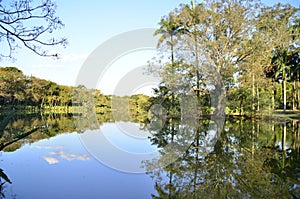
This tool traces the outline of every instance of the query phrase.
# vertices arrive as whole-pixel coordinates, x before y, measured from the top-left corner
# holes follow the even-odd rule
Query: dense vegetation
[[[76,112],[81,111],[80,108],[83,107],[90,106],[97,109],[95,110],[100,113],[111,112],[111,99],[113,98],[117,100],[128,101],[133,115],[144,112],[142,107],[149,108],[149,97],[144,95],[134,95],[130,97],[125,97],[109,96],[102,94],[98,89],[88,89],[82,85],[75,87],[60,85],[51,81],[40,79],[33,76],[27,76],[23,74],[23,72],[15,67],[4,67],[0,69],[0,104],[4,109],[6,108],[25,109],[35,111],[42,110],[60,112]]]
[[[220,105],[227,98],[227,113],[244,114],[255,114],[262,113],[266,110],[270,111],[276,109],[299,109],[300,91],[299,43],[300,27],[299,9],[287,4],[277,4],[271,7],[262,5],[259,1],[238,1],[216,0],[199,3],[182,4],[159,21],[160,28],[154,33],[160,36],[158,46],[159,54],[153,61],[151,71],[160,75],[163,79],[161,86],[157,91],[158,95],[168,95],[173,99],[183,93],[194,91],[202,107],[209,107],[211,103],[209,97],[214,92],[219,92],[216,99]],[[218,74],[222,78],[217,78]]]

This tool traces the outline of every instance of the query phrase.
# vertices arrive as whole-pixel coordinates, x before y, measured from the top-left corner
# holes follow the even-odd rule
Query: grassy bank
[[[16,112],[27,113],[25,114],[37,113],[42,112],[47,114],[48,113],[62,114],[67,113],[81,113],[86,112],[86,108],[85,107],[77,106],[46,106],[42,107],[36,106],[17,106],[11,105],[9,106],[0,106],[1,112],[2,113],[8,112],[11,110],[16,110]],[[111,112],[111,110],[107,108],[101,107],[96,107],[95,110],[96,113],[106,113]]]

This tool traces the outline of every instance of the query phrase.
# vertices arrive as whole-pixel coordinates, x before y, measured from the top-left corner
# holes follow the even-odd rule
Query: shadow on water
[[[217,132],[214,132],[209,129],[210,120],[201,120],[199,127],[195,135],[194,140],[186,152],[181,154],[178,159],[164,168],[152,169],[152,162],[146,162],[145,165],[149,169],[148,173],[153,179],[155,183],[156,194],[152,194],[152,198],[168,199],[183,198],[295,198],[300,198],[300,146],[299,121],[295,120],[284,121],[268,120],[239,120],[227,119],[223,130],[217,140],[214,142],[214,146],[205,144],[209,142],[210,137]],[[151,140],[152,144],[162,147],[171,142],[176,142],[179,140],[176,136],[180,127],[178,123],[174,122],[166,122],[161,131],[156,132]]]

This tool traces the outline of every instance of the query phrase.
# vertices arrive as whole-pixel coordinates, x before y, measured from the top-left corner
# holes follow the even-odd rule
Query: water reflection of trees
[[[215,143],[213,147],[203,150],[203,143],[208,138],[202,135],[209,134],[208,125],[209,121],[202,120],[200,126],[192,144],[185,153],[181,154],[176,161],[163,168],[152,170],[151,162],[147,162],[145,166],[149,169],[148,173],[155,181],[155,188],[157,193],[152,195],[152,198],[273,198],[296,198],[300,197],[300,185],[299,181],[300,173],[300,157],[299,152],[300,146],[299,121],[281,121],[227,120],[224,129]],[[167,122],[160,133],[155,134],[151,140],[153,144],[162,147],[170,142],[176,142],[176,138],[172,140],[172,134],[176,133],[179,124],[173,123],[174,129],[170,123]]]
[[[4,130],[2,137],[0,135],[0,143],[6,143],[10,141],[24,133],[30,131],[36,127],[40,127],[43,126],[44,128],[40,129],[29,135],[25,138],[11,144],[3,149],[6,151],[14,151],[24,145],[24,144],[33,143],[37,141],[55,136],[59,134],[71,132],[76,132],[81,133],[88,129],[90,130],[97,129],[105,122],[114,122],[116,119],[112,113],[98,114],[93,113],[95,112],[86,112],[70,114],[64,114],[44,113],[40,113],[32,114],[25,114],[15,113],[9,122]],[[143,114],[132,116],[129,119],[125,113],[120,112],[117,119],[121,121],[133,121],[139,123],[141,123],[147,120],[147,115],[143,113]],[[4,121],[7,118],[8,114],[3,114],[3,112],[0,116],[0,122]]]
[[[93,125],[93,120],[88,116],[86,117],[81,114],[76,115],[72,114],[15,114],[10,120],[5,129],[1,138],[0,139],[0,143],[6,143],[14,139],[24,133],[30,131],[36,127],[44,127],[25,137],[17,142],[15,142],[4,148],[5,151],[14,151],[24,145],[24,144],[33,143],[40,140],[49,138],[55,136],[59,134],[70,132],[80,132],[86,129],[92,129],[99,128],[99,124],[100,125],[105,122],[109,122],[113,121],[111,114],[97,114],[94,119],[97,121],[98,126]],[[4,121],[7,115],[0,115],[0,121]],[[80,121],[80,125],[76,125],[76,121]],[[77,117],[79,119],[73,119]]]

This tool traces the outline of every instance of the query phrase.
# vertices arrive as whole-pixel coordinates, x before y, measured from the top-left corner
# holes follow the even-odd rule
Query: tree
[[[299,43],[300,37],[300,18],[296,18],[295,22],[294,23],[289,29],[290,33],[291,31],[292,39],[292,43],[294,43],[293,48],[291,51],[290,60],[288,61],[290,61],[289,65],[291,66],[292,77],[293,83],[293,94],[294,92],[293,101],[293,109],[299,109],[300,105],[299,106],[300,94],[299,84],[300,82],[300,57],[300,49],[299,45],[296,44]]]
[[[275,77],[281,81],[282,85],[283,106],[284,113],[285,112],[286,112],[287,97],[286,96],[287,90],[286,92],[287,75],[288,74],[290,73],[290,68],[287,64],[288,60],[288,50],[286,49],[282,50],[284,51],[277,50],[275,51],[272,63],[275,65],[276,69]]]
[[[177,19],[178,17],[174,12],[170,12],[169,15],[166,16],[162,18],[160,22],[158,23],[160,26],[160,28],[155,31],[154,35],[161,35],[159,39],[157,47],[161,47],[165,41],[169,47],[170,45],[171,54],[170,52],[171,58],[171,64],[173,65],[175,62],[175,50],[174,48],[177,42],[176,39],[176,37],[180,36],[180,33],[182,33],[185,31]]]
[[[299,102],[300,98],[299,87],[299,83],[300,77],[299,79],[300,71],[300,53],[296,51],[292,51],[290,56],[289,63],[290,67],[291,65],[291,77],[293,81],[293,94],[294,92],[293,99],[293,110],[298,109],[299,109]]]
[[[244,1],[236,0],[214,0],[201,3],[182,4],[180,9],[176,9],[160,22],[160,25],[164,24],[158,31],[168,33],[163,35],[159,42],[159,46],[165,38],[169,38],[166,43],[167,50],[171,51],[171,63],[166,63],[157,70],[163,79],[162,86],[174,85],[176,92],[180,93],[180,88],[189,86],[189,90],[194,90],[199,100],[203,96],[209,94],[211,100],[205,103],[215,108],[214,115],[220,118],[224,115],[224,104],[226,97],[226,93],[232,89],[248,88],[252,88],[251,96],[246,98],[251,100],[252,110],[248,109],[250,113],[261,112],[263,108],[268,106],[269,110],[275,107],[275,97],[272,98],[272,94],[276,95],[275,76],[275,65],[273,61],[275,51],[293,50],[293,56],[289,56],[285,58],[292,70],[286,73],[288,77],[297,76],[297,55],[299,51],[299,20],[297,16],[298,9],[293,7],[288,4],[279,4],[269,7],[264,6],[257,0]],[[296,105],[296,95],[294,94],[293,104]],[[295,92],[296,87],[294,82],[293,88]],[[267,102],[272,100],[272,106]],[[166,31],[167,26],[170,31]],[[292,60],[293,64],[289,64]]]
[[[204,8],[202,4],[195,5],[195,1],[191,1],[191,3],[189,6],[188,4],[183,6],[181,12],[179,16],[180,23],[184,26],[188,33],[187,35],[186,33],[187,38],[191,41],[191,45],[188,45],[191,47],[192,55],[192,59],[194,60],[188,60],[194,63],[190,65],[190,74],[191,76],[195,76],[194,80],[195,82],[193,86],[197,96],[197,97],[199,101],[200,95],[200,86],[201,72],[199,66],[199,62],[204,61],[200,59],[203,58],[198,54],[202,53],[199,50],[200,46],[199,45],[200,38],[202,34],[198,26],[199,23],[200,25],[201,16],[203,12]]]
[[[175,47],[178,42],[179,36],[185,32],[185,30],[181,24],[179,23],[177,13],[173,12],[170,12],[167,16],[163,17],[159,23],[160,27],[160,28],[155,31],[154,35],[161,35],[159,39],[157,47],[160,48],[167,47],[167,49],[170,48],[170,58],[171,63],[168,63],[164,64],[163,69],[164,70],[160,71],[160,75],[162,76],[163,80],[171,90],[172,100],[172,108],[174,108],[175,92],[174,94],[176,82],[175,84],[176,78],[174,77],[176,65],[176,61]]]
[[[24,76],[22,71],[14,67],[8,67],[4,68],[0,68],[0,101],[2,104],[17,105],[21,100],[22,102],[25,98],[25,93],[24,95],[26,84],[26,77]]]
[[[50,36],[54,31],[63,27],[64,25],[59,17],[56,16],[56,4],[50,0],[41,1],[21,0],[23,1],[15,0],[11,0],[10,4],[0,0],[0,42],[3,42],[0,54],[0,58],[13,58],[13,53],[21,44],[38,55],[43,56],[47,56],[58,57],[57,53],[48,53],[48,47],[60,45],[66,47],[67,41],[65,38],[61,38],[57,39]]]
[[[224,84],[229,90],[234,84],[234,76],[238,71],[238,66],[248,58],[253,46],[249,47],[249,41],[252,36],[254,30],[255,14],[258,10],[258,6],[251,1],[243,2],[235,0],[233,1],[223,0],[225,1],[207,1],[202,4],[182,5],[180,12],[182,26],[189,30],[182,41],[183,49],[189,49],[193,45],[191,54],[194,55],[193,60],[186,60],[187,55],[183,53],[182,57],[194,67],[194,74],[192,78],[187,75],[186,78],[189,81],[196,81],[196,89],[207,86],[216,88],[209,93],[214,96],[215,106],[215,116],[224,116],[223,106],[226,95]],[[205,76],[206,82],[202,81],[203,85],[199,86],[200,75]],[[222,82],[218,74],[220,74],[223,80]],[[198,70],[201,64],[202,69]],[[199,92],[196,93],[199,97]]]
[[[288,4],[283,4],[279,3],[271,7],[267,7],[263,8],[259,16],[260,24],[258,27],[258,31],[261,33],[260,35],[265,38],[265,43],[269,45],[272,52],[270,62],[271,70],[269,69],[268,71],[273,71],[276,80],[282,80],[282,83],[283,108],[285,113],[287,107],[286,88],[287,78],[290,78],[290,70],[289,61],[290,57],[288,52],[296,47],[294,46],[299,46],[299,30],[297,30],[297,25],[299,24],[299,20],[297,14],[298,9],[293,7]]]

